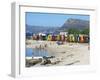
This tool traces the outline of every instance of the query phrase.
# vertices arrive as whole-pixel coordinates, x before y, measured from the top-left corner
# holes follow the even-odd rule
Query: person
[[[90,50],[90,45],[88,43],[88,50]]]
[[[42,48],[41,44],[39,48],[41,49]]]
[[[45,47],[47,47],[47,44],[45,44]]]

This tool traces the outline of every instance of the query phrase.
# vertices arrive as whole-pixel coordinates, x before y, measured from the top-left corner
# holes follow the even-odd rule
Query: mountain
[[[69,19],[65,21],[65,22],[60,29],[64,29],[62,30],[71,28],[82,29],[89,28],[89,21],[79,19],[75,19],[69,18]]]
[[[46,33],[50,33],[59,34],[59,33],[69,29],[72,28],[80,29],[80,30],[84,29],[89,28],[89,21],[78,19],[76,19],[70,18],[66,20],[62,26],[58,27],[54,26],[56,27],[51,26],[53,27],[45,26],[33,26],[26,24],[26,32],[30,32],[31,33],[36,34],[40,32]]]
[[[31,33],[36,34],[40,32],[47,33],[51,33],[56,32],[54,31],[58,28],[56,27],[49,27],[39,26],[35,26],[27,25],[26,23],[26,32],[30,32]]]

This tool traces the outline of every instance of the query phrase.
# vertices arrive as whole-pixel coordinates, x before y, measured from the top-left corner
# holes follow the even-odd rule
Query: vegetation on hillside
[[[84,29],[80,30],[75,28],[71,28],[65,31],[69,32],[67,33],[70,34],[84,34],[89,35],[89,28]]]

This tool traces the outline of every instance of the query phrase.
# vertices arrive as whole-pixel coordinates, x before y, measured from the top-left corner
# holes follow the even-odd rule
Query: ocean
[[[26,48],[26,57],[38,57],[49,56],[49,52],[47,50],[43,49],[36,49],[30,48]]]

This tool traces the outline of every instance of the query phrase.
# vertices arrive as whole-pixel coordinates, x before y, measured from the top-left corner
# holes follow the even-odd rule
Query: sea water
[[[26,57],[38,57],[49,56],[49,52],[47,50],[43,49],[36,49],[30,48],[26,48]]]

